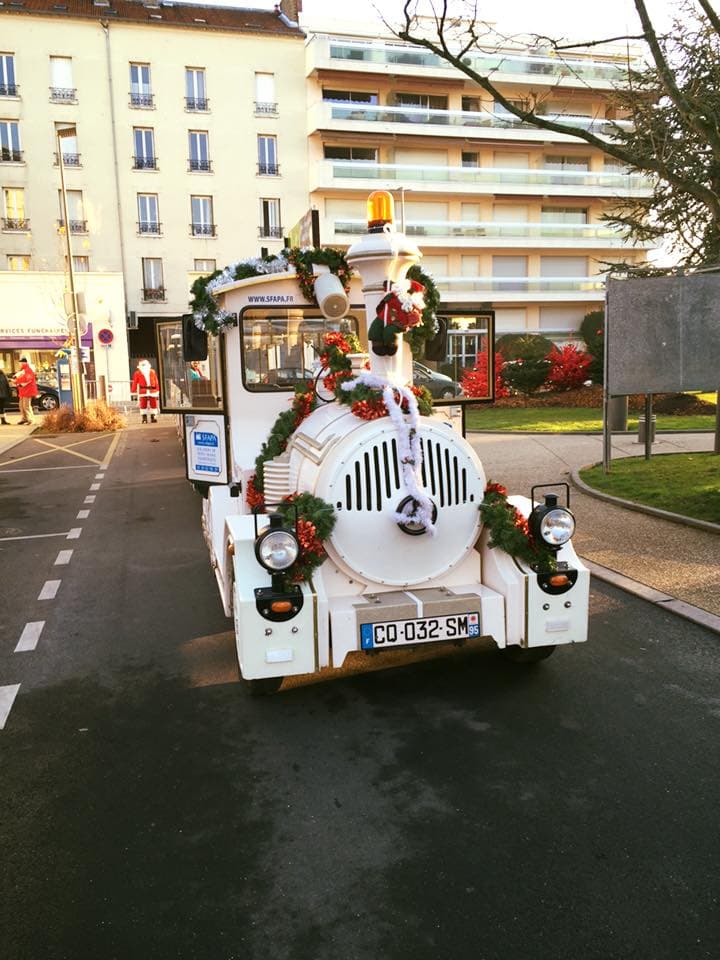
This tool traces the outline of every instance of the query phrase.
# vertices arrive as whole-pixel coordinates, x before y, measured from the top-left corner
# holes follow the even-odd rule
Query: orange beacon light
[[[394,203],[392,195],[386,191],[374,191],[369,196],[367,200],[367,210],[368,232],[371,233],[381,232],[386,223],[393,223],[394,219]]]

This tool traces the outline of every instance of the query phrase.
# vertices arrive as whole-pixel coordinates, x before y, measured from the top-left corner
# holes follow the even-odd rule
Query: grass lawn
[[[720,524],[720,456],[708,453],[672,454],[657,456],[648,461],[642,458],[613,459],[611,474],[604,475],[601,466],[581,471],[580,475],[583,481],[597,490],[629,500],[703,520]]]
[[[540,408],[497,408],[488,406],[467,410],[466,416],[467,430],[481,430],[534,431],[548,433],[602,431],[602,415],[600,409],[554,407]],[[657,430],[691,430],[714,429],[715,423],[715,415],[674,416],[670,415],[657,415]],[[629,430],[637,430],[637,416],[629,416],[628,424]]]

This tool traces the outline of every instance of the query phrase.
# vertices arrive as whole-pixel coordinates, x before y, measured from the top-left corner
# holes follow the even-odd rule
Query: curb
[[[38,428],[37,425],[30,433],[12,440],[5,445],[0,444],[0,456],[3,456],[21,443],[30,438]]]
[[[678,523],[718,535],[720,534],[720,525],[709,521],[704,521],[624,499],[596,490],[585,483],[579,476],[580,471],[601,465],[597,463],[573,469],[570,474],[573,485],[588,496],[632,510],[672,522]]]
[[[720,635],[720,617],[708,611],[663,593],[642,583],[594,562],[586,558],[582,558],[593,576],[598,579],[672,613]]]

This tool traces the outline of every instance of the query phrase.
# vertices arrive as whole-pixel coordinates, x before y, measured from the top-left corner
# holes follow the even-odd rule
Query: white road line
[[[77,519],[86,519],[88,518],[90,514],[90,510],[80,510],[77,515]]]
[[[21,652],[32,651],[36,649],[40,636],[46,621],[37,621],[35,622],[29,622],[25,625],[14,652]]]
[[[63,550],[59,551],[54,565],[68,565],[74,552],[71,548],[70,550]]]
[[[83,502],[86,504],[90,503],[91,504],[95,502],[96,496],[94,495],[88,495],[90,496],[86,496]]]
[[[96,491],[100,489],[101,485],[100,483],[95,483],[90,485],[90,491]]]
[[[71,528],[67,535],[67,539],[77,539],[81,536],[82,528]]]
[[[100,480],[104,478],[105,476],[105,474],[103,473],[99,473],[95,475],[95,479],[98,480]]]
[[[54,599],[57,593],[61,583],[61,580],[49,580],[45,582],[37,600],[47,600]]]
[[[0,730],[4,729],[8,717],[16,696],[20,688],[20,684],[0,686]]]
[[[67,531],[63,532],[37,535],[27,535],[21,536],[0,538],[0,542],[1,542],[46,538],[59,537],[67,537]]]
[[[84,464],[80,465],[71,465],[55,467],[43,467],[21,468],[6,470],[0,470],[0,474],[26,472],[36,472],[62,470],[75,469],[83,469],[87,470],[93,468],[89,465]],[[2,463],[8,462],[7,460]]]

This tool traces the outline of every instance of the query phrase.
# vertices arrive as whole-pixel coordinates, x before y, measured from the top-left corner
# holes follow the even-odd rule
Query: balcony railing
[[[133,165],[134,169],[157,169],[158,157],[147,157],[133,156]]]
[[[29,219],[21,218],[2,218],[2,229],[5,231],[28,231],[30,228],[30,223]]]
[[[73,234],[82,234],[87,233],[87,221],[83,220],[69,219],[69,231]],[[65,221],[62,219],[58,219],[58,229],[63,230],[65,226]]]
[[[159,236],[161,233],[161,223],[154,221],[139,221],[137,223],[138,233],[142,235],[148,235]]]
[[[262,238],[283,239],[283,226],[260,225],[258,229],[258,236]]]
[[[77,88],[54,87],[50,87],[50,99],[55,102],[66,103],[73,103],[77,102]]]
[[[280,171],[278,164],[272,163],[260,162],[257,166],[259,175],[274,176],[279,176]]]
[[[604,277],[592,277],[449,277],[435,277],[435,282],[439,290],[451,290],[455,287],[464,290],[481,291],[531,293],[573,292],[594,292],[603,291],[605,287]]]
[[[474,239],[484,238],[491,239],[517,238],[526,239],[536,238],[545,239],[598,240],[618,241],[624,239],[626,233],[606,223],[580,224],[541,222],[505,222],[483,221],[473,222],[469,221],[457,222],[436,221],[414,222],[408,221],[404,230],[407,236],[436,237],[447,239],[467,238]],[[334,221],[334,229],[336,234],[364,235],[367,231],[366,220],[347,219]]]
[[[23,162],[23,151],[3,146],[0,149],[0,162]]]
[[[207,223],[190,223],[191,236],[209,236],[213,237],[216,236],[216,225]]]
[[[208,172],[212,172],[212,162],[208,159],[189,158],[188,163],[188,170],[195,172],[199,171]]]
[[[185,96],[185,107],[187,111],[198,112],[209,112],[209,101],[207,98],[189,97]]]
[[[16,97],[19,96],[19,86],[15,84],[0,84],[0,96]]]
[[[278,112],[276,102],[271,102],[255,101],[254,105],[255,107],[255,115],[276,116]]]
[[[164,286],[157,287],[142,287],[142,298],[143,302],[164,302],[166,299],[166,290]]]
[[[81,161],[81,155],[77,153],[72,153],[62,152],[62,158],[64,167],[71,167],[78,168],[82,166]],[[57,152],[54,155],[54,165],[57,166],[59,161]]]
[[[616,63],[567,57],[530,55],[518,53],[492,52],[467,53],[463,58],[464,64],[481,73],[493,72],[500,73],[544,75],[556,78],[563,76],[586,80],[600,80],[620,82],[628,76],[626,63]],[[401,65],[441,68],[449,71],[455,68],[437,55],[410,45],[369,43],[358,41],[341,41],[330,38],[330,59],[376,64]]]
[[[641,174],[562,169],[474,167],[460,167],[408,164],[384,164],[359,160],[355,161],[325,161],[332,166],[332,177],[340,179],[364,179],[487,185],[554,186],[618,188],[622,190],[651,188],[652,180]]]
[[[468,111],[447,110],[408,106],[390,106],[374,104],[343,103],[323,101],[329,111],[331,119],[379,123],[419,124],[468,128],[537,129],[531,124],[523,121],[508,112]],[[621,129],[631,128],[632,123],[623,120],[611,121],[601,118],[563,114],[544,114],[544,119],[560,124],[574,125],[588,131],[611,137]]]
[[[132,90],[129,95],[129,101],[131,108],[150,109],[154,108],[154,95],[151,93],[132,92]]]

